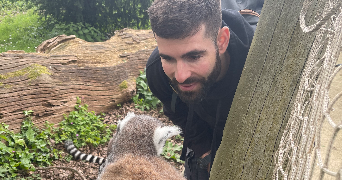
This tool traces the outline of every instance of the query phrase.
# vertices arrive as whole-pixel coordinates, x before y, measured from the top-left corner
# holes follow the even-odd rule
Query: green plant
[[[70,35],[76,35],[76,37],[77,37],[90,42],[98,41],[102,41],[106,39],[105,35],[95,28],[89,24],[87,23],[81,23],[83,22],[75,23],[72,22],[68,24],[60,23],[54,24],[54,26],[50,33],[46,36],[51,37],[52,37],[63,34]]]
[[[180,153],[183,147],[182,145],[179,145],[175,143],[171,143],[173,142],[167,140],[165,143],[165,147],[164,145],[162,156],[166,158],[167,159],[172,160],[178,163],[184,163],[184,161],[180,160]]]
[[[64,0],[55,1],[47,0],[27,0],[39,7],[39,11],[44,17],[50,16],[58,21],[66,24],[75,23],[87,23],[104,33],[111,33],[118,29],[122,29],[127,27],[138,28],[149,28],[149,20],[147,11],[146,11],[151,4],[153,0],[98,0],[86,1],[74,0],[76,1]]]
[[[63,158],[68,162],[70,162],[73,158],[73,156],[69,154],[68,154]]]
[[[0,0],[0,16],[7,15],[14,15],[25,11],[33,7],[33,4],[31,2],[27,2],[24,0]]]
[[[146,110],[149,110],[153,108],[158,108],[156,107],[161,106],[161,102],[158,98],[154,96],[149,88],[147,83],[146,72],[144,71],[142,72],[141,70],[140,75],[140,76],[136,78],[136,81],[137,93],[132,99],[135,104],[135,107],[142,110],[143,112],[146,108]]]
[[[14,133],[8,129],[8,125],[1,123],[0,127],[0,177],[3,179],[12,178],[16,177],[19,170],[26,172],[30,171],[35,170],[34,165],[39,166],[45,166],[50,165],[53,160],[60,158],[60,152],[52,147],[50,141],[49,141],[52,135],[52,125],[47,122],[45,123],[46,128],[45,130],[41,130],[35,127],[31,116],[34,111],[24,111],[25,119],[22,123],[20,133]]]
[[[23,50],[27,52],[35,52],[35,47],[45,40],[45,35],[48,31],[44,29],[43,24],[44,19],[39,19],[39,15],[34,12],[33,8],[22,13],[18,13],[14,15],[10,14],[2,16],[0,16],[0,53],[10,50]]]
[[[52,161],[61,158],[61,152],[53,148],[49,140],[54,138],[56,143],[62,142],[67,139],[73,139],[76,147],[80,147],[86,145],[86,144],[94,146],[107,142],[112,136],[112,132],[116,127],[116,125],[107,125],[102,122],[104,114],[97,115],[93,112],[87,112],[87,105],[81,105],[81,99],[77,98],[77,102],[75,107],[75,111],[70,112],[69,116],[64,115],[65,119],[61,122],[59,127],[53,127],[54,125],[47,122],[45,124],[45,129],[41,130],[35,127],[32,118],[33,110],[28,110],[23,112],[26,118],[22,123],[20,133],[14,133],[8,129],[9,126],[3,123],[0,124],[0,179],[17,179],[18,173],[19,171],[24,172],[34,171],[36,166],[46,166],[50,165]],[[67,156],[65,160],[69,162],[72,156]],[[28,179],[39,179],[39,177],[28,177]]]
[[[78,148],[86,145],[97,146],[104,143],[109,141],[112,136],[113,129],[116,129],[116,125],[109,125],[102,122],[105,119],[103,118],[104,114],[96,115],[95,112],[88,112],[88,104],[81,105],[81,99],[77,97],[77,101],[75,107],[75,111],[71,111],[69,115],[64,115],[64,120],[59,123],[59,127],[54,135],[56,143],[63,142],[68,139],[71,139]]]

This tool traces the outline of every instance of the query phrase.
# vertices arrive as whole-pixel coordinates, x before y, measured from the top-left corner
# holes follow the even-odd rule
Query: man
[[[149,86],[154,95],[163,103],[164,114],[175,124],[182,128],[184,140],[181,159],[185,161],[185,175],[188,180],[208,179],[211,166],[223,135],[223,130],[247,55],[253,37],[254,29],[241,14],[255,16],[256,12],[249,10],[242,10],[240,15],[239,9],[230,10],[226,7],[221,11],[220,0],[155,0],[148,10],[152,27],[158,47],[153,51],[146,65],[146,73]],[[257,6],[261,10],[262,4]]]

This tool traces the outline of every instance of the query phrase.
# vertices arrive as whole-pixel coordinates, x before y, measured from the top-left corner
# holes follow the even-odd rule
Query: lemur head
[[[111,144],[111,147],[108,147],[108,157],[112,162],[116,159],[126,154],[142,155],[149,156],[157,156],[161,154],[166,140],[172,136],[180,134],[180,128],[173,126],[164,126],[162,122],[157,119],[150,116],[144,115],[136,115],[130,111],[123,120],[119,122],[117,127],[117,131]]]

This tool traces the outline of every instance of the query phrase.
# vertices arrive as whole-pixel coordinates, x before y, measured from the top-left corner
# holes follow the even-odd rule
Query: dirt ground
[[[334,172],[338,172],[342,167],[342,133],[340,130],[337,134],[332,147],[328,164],[328,169]],[[321,150],[322,162],[324,162],[326,158],[327,150],[334,133],[334,128],[329,124],[327,120],[325,120],[322,127],[321,136]],[[329,95],[331,100],[340,92],[342,91],[342,71],[340,71],[335,77],[333,81],[331,86]],[[332,119],[334,123],[338,125],[342,123],[342,98],[340,98],[333,107],[333,109],[330,114]],[[313,179],[319,179],[319,169],[317,164],[314,169],[314,174]],[[326,174],[323,178],[325,180],[332,180],[337,178]],[[342,52],[337,63],[338,64],[342,64]]]

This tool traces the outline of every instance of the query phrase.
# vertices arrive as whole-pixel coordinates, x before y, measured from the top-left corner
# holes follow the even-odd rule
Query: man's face
[[[197,102],[204,98],[210,87],[216,80],[220,73],[221,62],[216,45],[211,39],[205,36],[205,29],[203,25],[202,28],[193,36],[182,39],[166,39],[156,36],[159,52],[164,72],[171,80],[172,85],[182,100],[186,102]]]

